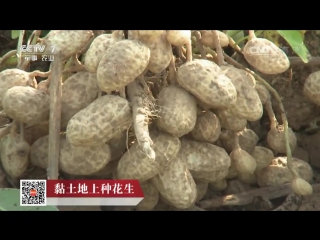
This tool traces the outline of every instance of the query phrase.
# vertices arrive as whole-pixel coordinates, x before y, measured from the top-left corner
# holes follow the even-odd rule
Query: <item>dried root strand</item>
[[[64,69],[62,73],[64,74],[67,73],[76,72],[85,71],[85,69],[84,65],[80,65],[78,66],[72,66],[68,68]]]
[[[236,52],[234,53],[238,53],[242,54],[242,50],[230,36],[228,36],[229,40],[229,44]]]
[[[176,47],[178,54],[179,59],[181,59],[184,63],[186,60],[185,53],[186,53],[184,48],[182,47],[184,46],[176,46]]]
[[[143,88],[138,80],[135,80],[127,86],[128,97],[132,104],[133,119],[134,125],[134,129],[137,140],[141,149],[150,159],[155,160],[155,153],[152,148],[153,142],[150,137],[148,128],[149,116],[151,112],[149,107],[151,103]]]
[[[192,61],[193,52],[192,51],[192,43],[191,38],[188,42],[187,44],[186,42],[186,61]]]
[[[31,45],[35,44],[39,41],[40,37],[42,31],[40,30],[34,30],[30,37],[29,38],[27,42],[27,45]],[[21,58],[21,54],[19,54],[19,61],[17,67],[17,68],[22,70],[26,69],[29,64],[30,64],[30,60],[26,60],[25,58]],[[25,34],[25,30],[22,30],[21,32],[23,31],[23,35]],[[22,43],[22,41],[20,45],[19,43],[19,47]],[[24,37],[20,38],[23,39],[23,38]],[[19,53],[19,50],[18,51]]]
[[[30,73],[30,77],[38,77],[36,76],[40,77],[45,78],[50,76],[51,72],[51,71],[46,72],[42,72],[37,70],[35,71],[34,71]]]
[[[217,31],[218,30],[211,30],[211,32],[213,36],[213,40],[215,44],[218,60],[218,65],[221,66],[225,63],[224,61],[224,57],[222,49],[220,42],[219,35]]]
[[[199,51],[200,51],[201,57],[203,59],[207,59],[206,56],[206,52],[203,45],[201,41],[201,35],[199,31],[193,31],[193,36],[195,36],[196,40],[196,45]]]
[[[74,65],[78,67],[82,67],[84,65],[79,61],[78,56],[78,54],[76,54],[71,57],[71,58]]]
[[[173,54],[172,57],[172,58],[168,67],[169,69],[169,75],[170,83],[173,84],[177,84],[177,75],[175,63],[175,58]]]
[[[269,98],[265,104],[265,108],[266,110],[271,124],[269,125],[271,125],[270,128],[276,128],[277,124],[277,120],[274,113],[272,106],[271,100]]]

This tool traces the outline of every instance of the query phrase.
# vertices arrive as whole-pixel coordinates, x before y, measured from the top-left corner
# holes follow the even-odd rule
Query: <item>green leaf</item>
[[[303,41],[303,36],[299,30],[277,30],[277,31],[288,43],[296,54],[301,58],[304,63],[308,63],[309,61],[310,54]]]
[[[243,47],[243,41],[239,41],[243,39],[243,40],[245,39],[244,34],[245,33],[241,30],[229,30],[225,33],[230,37],[237,43],[239,42],[239,46],[242,47]]]
[[[20,206],[20,189],[8,188],[1,188],[0,191],[0,211],[60,211],[54,206]]]
[[[42,32],[41,33],[41,37],[45,37],[51,30],[41,30]]]
[[[11,30],[11,38],[14,39],[18,38],[20,34],[20,31],[22,30]]]
[[[17,65],[18,63],[18,59],[16,55],[12,56],[4,61],[2,64],[6,66],[9,65],[9,66],[13,65]]]
[[[242,33],[244,32],[241,30],[227,30],[226,34],[230,37],[232,38],[239,33],[243,32]]]

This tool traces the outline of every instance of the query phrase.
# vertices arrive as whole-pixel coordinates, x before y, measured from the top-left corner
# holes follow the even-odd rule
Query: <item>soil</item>
[[[280,75],[274,76],[259,74],[275,88],[281,97],[285,109],[289,124],[296,134],[298,141],[298,147],[293,153],[294,157],[307,161],[313,168],[317,176],[320,168],[320,133],[318,128],[308,129],[310,122],[320,116],[320,107],[312,103],[304,96],[302,91],[305,80],[309,74],[320,69],[320,64],[311,66],[301,63],[300,65],[296,65],[291,69]],[[250,126],[260,138],[259,145],[266,145],[266,136],[269,130],[269,119],[265,114],[259,122],[250,123]],[[17,40],[12,40],[10,31],[4,30],[0,30],[0,54],[2,56],[9,51],[15,49],[17,44]],[[320,53],[319,37],[315,31],[308,31],[305,35],[305,43],[309,51],[313,57],[318,57]],[[319,193],[314,194],[316,195],[303,199],[298,210],[320,210],[320,200],[317,200]],[[40,59],[30,64],[28,71],[38,70],[43,71],[48,71],[50,62],[44,62]],[[61,207],[60,211],[100,211],[100,207]],[[236,211],[253,210],[259,210],[252,204],[247,207],[223,207],[215,210],[232,210]],[[280,111],[277,102],[273,100],[273,106],[277,119],[281,123]],[[260,209],[268,210],[268,201],[266,202],[258,198],[257,203],[264,205]],[[248,190],[248,186],[243,186],[239,189],[230,191],[234,194]],[[286,198],[282,198],[271,201],[274,206],[279,206]],[[0,68],[1,71],[6,68],[12,68],[16,65],[5,65]],[[296,56],[290,49],[288,56],[292,57]],[[2,120],[0,115],[0,126],[8,123]],[[204,199],[212,197],[209,192]],[[44,79],[38,78],[38,83]],[[282,45],[287,45],[283,40]],[[317,178],[315,182],[319,181]]]

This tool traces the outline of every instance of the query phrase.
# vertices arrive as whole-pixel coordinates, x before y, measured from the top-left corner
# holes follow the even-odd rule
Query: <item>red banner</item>
[[[85,198],[85,197],[92,198],[143,198],[144,196],[143,192],[141,188],[138,180],[47,180],[47,189],[46,194],[47,198]]]

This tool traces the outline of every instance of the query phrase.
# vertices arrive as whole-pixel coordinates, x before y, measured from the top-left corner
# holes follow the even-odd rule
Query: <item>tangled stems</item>
[[[18,40],[17,48],[18,62],[18,66],[21,62],[21,46],[23,42],[23,39],[25,34],[25,30],[20,30],[20,32]]]
[[[218,65],[221,66],[224,64],[224,58],[222,48],[220,42],[219,35],[217,31],[218,30],[211,30],[212,36],[213,34],[213,39],[216,50],[217,55],[218,59]]]
[[[17,68],[22,70],[26,69],[26,68],[30,62],[30,60],[22,59],[21,58],[20,49],[22,42],[20,44],[20,36],[19,38],[19,42],[17,51],[18,51],[19,58],[19,62],[17,66]],[[41,34],[41,30],[35,30],[31,35],[28,40],[27,44],[30,45],[30,44],[32,45],[37,43]],[[26,30],[21,30],[21,32],[24,31]]]
[[[195,36],[196,40],[195,42],[198,50],[200,50],[201,57],[202,59],[206,59],[206,52],[201,41],[201,35],[199,31],[194,31],[193,30],[192,35]]]

